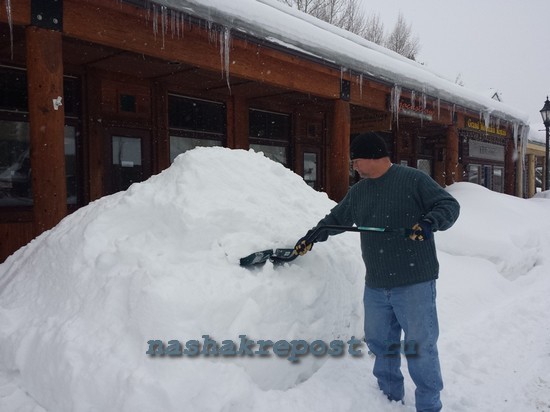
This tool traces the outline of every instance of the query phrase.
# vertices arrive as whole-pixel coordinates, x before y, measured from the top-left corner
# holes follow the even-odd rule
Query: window
[[[178,155],[183,153],[196,147],[207,147],[222,146],[222,141],[220,140],[209,139],[199,138],[188,138],[174,135],[170,135],[170,162],[173,162]]]
[[[26,70],[7,67],[0,67],[0,207],[21,206],[32,206],[32,197],[30,151],[30,140],[28,116],[28,99]],[[63,103],[65,111],[66,121],[64,132],[65,161],[67,185],[67,204],[75,205],[81,200],[79,196],[81,185],[78,150],[79,146],[78,135],[78,128],[80,112],[79,79],[72,77],[64,76],[64,96]]]
[[[28,112],[28,103],[27,80],[26,71],[22,69],[0,67],[0,111],[23,112]]]
[[[0,206],[17,206],[32,205],[30,154],[29,153],[29,124],[26,122],[8,121],[0,120]]]
[[[67,189],[67,205],[75,205],[78,203],[79,193],[77,160],[78,162],[77,150],[76,127],[66,125],[64,128],[64,140],[65,162]]]
[[[431,161],[427,159],[418,159],[417,162],[417,169],[431,176],[431,170],[432,168]]]
[[[543,185],[544,181],[543,173],[544,167],[539,165],[538,164],[535,168],[535,192],[539,192],[544,191]]]
[[[317,188],[318,184],[318,153],[314,152],[308,152],[304,151],[303,155],[304,181],[310,186],[315,189]]]
[[[493,190],[500,193],[504,192],[504,168],[499,166],[494,166],[493,169]]]
[[[114,135],[111,137],[112,145],[112,155],[113,177],[116,181],[115,185],[118,191],[128,189],[131,184],[143,180],[141,143],[141,139],[137,137],[118,136]]]
[[[483,165],[483,186],[491,190],[492,190],[492,166],[490,165]]]
[[[481,184],[481,166],[476,164],[471,164],[469,165],[468,166],[468,182],[479,184]]]
[[[169,95],[169,102],[170,149],[170,161],[172,162],[181,153],[199,146],[223,146],[225,141],[226,119],[226,107],[221,103],[179,96]]]
[[[254,109],[250,109],[249,116],[249,126],[250,148],[259,152],[263,152],[265,156],[288,167],[289,163],[290,135],[290,115],[271,112]]]

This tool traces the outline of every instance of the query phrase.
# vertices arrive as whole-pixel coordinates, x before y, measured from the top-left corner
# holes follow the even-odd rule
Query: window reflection
[[[26,122],[0,121],[0,206],[9,206],[32,205],[31,174],[29,147],[29,124]]]

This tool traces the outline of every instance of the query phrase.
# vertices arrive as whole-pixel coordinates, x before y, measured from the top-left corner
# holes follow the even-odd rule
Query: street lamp
[[[546,171],[545,186],[544,190],[550,190],[550,158],[549,154],[550,150],[550,102],[547,95],[547,98],[543,107],[540,111],[546,130],[546,144],[545,148],[546,164]]]

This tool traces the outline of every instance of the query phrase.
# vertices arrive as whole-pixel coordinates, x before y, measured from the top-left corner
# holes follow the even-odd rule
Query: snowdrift
[[[199,148],[178,157],[169,169],[141,184],[134,184],[128,191],[105,197],[74,213],[11,257],[0,269],[0,317],[1,367],[19,375],[27,390],[46,410],[65,411],[90,410],[172,410],[186,402],[192,410],[207,410],[212,398],[201,396],[201,391],[217,387],[217,402],[231,403],[231,399],[242,395],[223,388],[229,380],[243,388],[286,389],[309,378],[328,357],[305,357],[293,363],[277,356],[224,358],[213,356],[163,358],[146,355],[149,340],[203,341],[203,334],[219,342],[232,339],[238,346],[242,334],[253,340],[347,340],[353,335],[361,336],[363,266],[357,237],[347,233],[329,245],[318,245],[316,256],[306,256],[289,266],[274,268],[271,263],[253,270],[239,267],[239,258],[262,248],[289,247],[331,209],[334,202],[307,186],[300,177],[258,153],[218,148]],[[338,257],[356,247],[358,253],[344,260]]]
[[[207,336],[220,344],[227,339],[239,344],[241,334],[252,340],[343,340],[362,336],[362,299],[364,271],[357,233],[345,233],[315,245],[312,252],[283,267],[240,268],[238,259],[262,248],[289,247],[335,205],[326,195],[312,190],[297,175],[257,153],[219,148],[197,148],[177,158],[169,169],[143,183],[82,208],[14,254],[0,268],[0,410],[25,412],[104,411],[242,411],[284,412],[414,411],[414,386],[405,369],[405,405],[390,404],[377,388],[371,356],[303,356],[296,363],[279,356],[154,356],[146,354],[149,340],[189,342]],[[441,395],[447,410],[506,411],[550,409],[550,365],[547,317],[550,286],[550,205],[549,199],[521,199],[495,193],[470,183],[458,183],[447,188],[461,202],[461,217],[449,231],[435,233],[441,270],[438,282],[438,307],[441,333],[439,349],[446,388]]]
[[[438,250],[461,256],[480,257],[494,263],[499,273],[505,277],[512,280],[527,273],[533,268],[541,264],[542,241],[546,239],[544,227],[548,222],[541,219],[541,214],[549,213],[549,202],[538,199],[524,199],[491,191],[482,186],[469,183],[455,183],[447,190],[461,202],[461,215],[458,222],[450,231],[438,233]]]

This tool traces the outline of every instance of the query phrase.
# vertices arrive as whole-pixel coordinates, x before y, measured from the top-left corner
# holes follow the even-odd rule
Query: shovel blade
[[[240,259],[240,266],[250,266],[264,264],[273,254],[273,249],[269,249],[253,253],[245,257]]]

